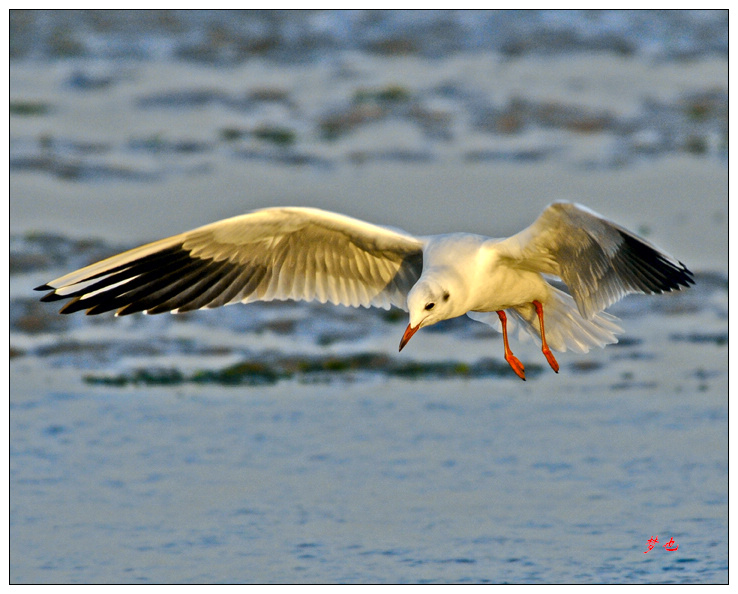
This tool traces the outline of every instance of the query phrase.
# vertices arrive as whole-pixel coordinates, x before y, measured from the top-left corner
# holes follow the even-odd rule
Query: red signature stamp
[[[668,551],[675,551],[679,549],[679,545],[675,545],[673,537],[671,538],[668,543],[664,544],[663,548]],[[648,550],[643,552],[645,554],[652,550],[655,544],[659,543],[657,535],[656,537],[651,537],[648,541]]]

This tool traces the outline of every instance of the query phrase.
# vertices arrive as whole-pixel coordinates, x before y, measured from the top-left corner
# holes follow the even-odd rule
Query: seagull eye
[[[434,308],[435,304],[436,303],[430,302],[432,303],[428,303],[425,307],[425,310],[430,310]]]

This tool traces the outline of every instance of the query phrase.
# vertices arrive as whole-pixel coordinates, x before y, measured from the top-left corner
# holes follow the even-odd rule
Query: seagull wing
[[[139,247],[70,273],[37,288],[50,291],[41,301],[70,300],[60,312],[66,314],[85,309],[89,315],[115,310],[119,316],[142,311],[148,313],[181,312],[242,302],[278,300],[315,300],[353,306],[406,307],[406,295],[422,273],[423,241],[405,233],[337,214],[310,208],[285,207],[264,209],[207,225],[191,231]]]
[[[693,274],[681,263],[638,236],[581,205],[565,202],[556,202],[547,207],[532,225],[514,236],[495,244],[495,248],[509,266],[557,276],[567,285],[581,314],[588,319],[630,293],[661,293],[679,289],[694,284]]]

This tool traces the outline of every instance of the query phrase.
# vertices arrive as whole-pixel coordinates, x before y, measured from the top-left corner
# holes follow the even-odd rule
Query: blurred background
[[[10,25],[10,580],[16,582],[727,582],[728,90],[728,11],[272,11],[81,11],[11,10]],[[556,198],[581,202],[662,246],[696,273],[697,286],[676,296],[628,298],[611,309],[626,329],[620,344],[586,355],[562,354],[562,373],[555,377],[532,342],[513,345],[531,378],[523,385],[503,361],[501,339],[493,330],[463,317],[422,332],[398,355],[406,314],[287,303],[255,304],[181,316],[65,317],[32,288],[117,251],[256,208],[285,204],[322,207],[418,234],[465,231],[505,237],[522,229]],[[670,533],[681,546],[676,554],[657,548],[643,556],[649,537]]]
[[[592,191],[593,173],[621,182],[667,163],[707,163],[725,172],[728,152],[728,92],[725,65],[728,54],[728,15],[718,11],[14,11],[10,13],[11,102],[10,168],[13,175],[12,228],[46,230],[37,206],[51,209],[55,228],[83,237],[113,235],[134,241],[273,203],[306,203],[335,208],[421,233],[465,229],[491,234],[515,232],[553,198],[572,197],[666,236],[654,219],[674,193],[668,179],[640,179],[632,183],[654,183],[644,205],[624,193],[629,187]],[[700,213],[677,207],[669,227]],[[83,211],[93,210],[98,228],[90,228]],[[106,209],[118,207],[112,230]],[[710,208],[710,221],[724,215]],[[42,181],[56,184],[51,193]]]

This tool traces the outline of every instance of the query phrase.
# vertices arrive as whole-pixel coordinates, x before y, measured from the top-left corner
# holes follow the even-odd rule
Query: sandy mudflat
[[[235,69],[211,69],[180,65],[147,65],[134,69],[109,91],[81,93],[64,85],[75,65],[32,65],[11,68],[11,100],[48,102],[53,108],[41,118],[11,118],[11,140],[32,151],[44,135],[63,142],[95,143],[107,148],[102,154],[103,163],[143,171],[176,170],[149,183],[131,183],[112,179],[102,183],[78,184],[47,175],[16,173],[10,179],[11,232],[46,231],[81,237],[105,237],[128,243],[152,239],[256,208],[278,204],[310,205],[336,210],[420,234],[464,230],[495,236],[512,233],[525,226],[553,199],[574,199],[648,234],[651,239],[670,249],[679,245],[679,256],[695,268],[724,269],[727,263],[727,168],[721,158],[666,154],[621,168],[604,167],[616,141],[610,132],[573,135],[565,131],[542,131],[510,137],[482,133],[466,123],[468,103],[440,103],[432,93],[427,107],[454,121],[451,141],[426,143],[415,126],[391,119],[369,123],[333,142],[319,141],[315,127],[332,102],[339,106],[361,88],[378,89],[400,84],[419,95],[445,83],[462,90],[470,89],[496,105],[518,96],[626,117],[650,100],[678,102],[690,94],[717,89],[727,81],[727,62],[715,58],[675,64],[645,64],[639,60],[604,57],[546,60],[533,58],[503,62],[482,56],[428,63],[416,59],[386,60],[356,58],[348,81],[323,65],[295,69],[259,63]],[[142,156],[125,148],[136,138],[214,143],[224,126],[251,128],[261,122],[305,127],[297,147],[309,155],[325,158],[332,167],[286,166],[277,159],[248,160],[229,158],[225,148],[219,147],[185,158],[178,154]],[[283,92],[298,106],[243,113],[213,101],[200,108],[137,108],[142,98],[161,96],[183,88],[236,98],[262,88]],[[465,159],[472,151],[549,147],[560,147],[563,157],[530,163]],[[355,153],[420,149],[429,146],[433,159],[429,162],[351,161]]]

